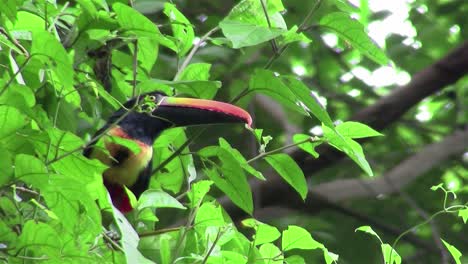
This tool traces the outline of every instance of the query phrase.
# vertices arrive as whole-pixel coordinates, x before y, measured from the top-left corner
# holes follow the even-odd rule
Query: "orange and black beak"
[[[212,124],[227,123],[245,123],[250,127],[252,124],[252,119],[248,112],[241,108],[227,103],[210,100],[187,98],[183,98],[163,96],[163,97],[159,99],[158,107],[153,111],[153,115],[169,122],[174,126],[188,126]]]

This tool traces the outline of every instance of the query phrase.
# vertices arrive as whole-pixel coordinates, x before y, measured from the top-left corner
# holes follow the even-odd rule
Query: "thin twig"
[[[254,161],[265,157],[272,154],[279,152],[288,148],[300,145],[307,142],[317,142],[320,140],[315,140],[314,138],[310,137],[306,139],[298,142],[296,143],[292,143],[276,149],[266,152],[261,153],[255,157],[254,157],[246,162],[249,163],[250,163]]]
[[[271,21],[270,21],[267,9],[263,0],[259,0],[262,6],[262,8],[264,12],[265,17],[269,28],[271,29],[272,28]],[[272,39],[270,42],[272,46],[273,52],[276,53],[278,52],[278,47],[275,39]]]
[[[21,65],[18,69],[9,80],[3,87],[1,91],[0,92],[0,96],[3,95],[3,94],[16,77],[24,68],[31,59],[35,54],[31,54],[33,55],[27,57],[26,59]]]
[[[440,239],[441,237],[439,229],[434,221],[430,221],[431,216],[414,201],[407,193],[400,188],[396,187],[391,180],[391,179],[384,175],[384,180],[404,199],[408,205],[412,207],[424,220],[428,222],[431,227],[433,240],[441,255],[441,264],[445,264],[449,263],[449,257],[445,248]],[[444,199],[444,209],[445,207],[446,199]]]
[[[39,195],[39,193],[33,190],[18,186],[14,186],[14,189],[17,190],[24,192],[31,193],[29,194]]]
[[[209,31],[203,36],[200,39],[193,47],[183,62],[181,66],[178,70],[173,80],[176,81],[179,79],[180,75],[183,71],[188,65],[192,59],[195,54],[204,42],[214,33],[220,29],[217,25],[216,27],[215,27]]]
[[[163,228],[165,229],[154,230],[146,232],[140,233],[138,234],[140,238],[145,237],[159,235],[165,233],[178,231],[184,227],[178,226],[180,227]]]
[[[24,56],[29,57],[29,53],[16,39],[9,35],[7,31],[2,27],[0,27],[0,33],[3,35],[11,42],[20,50],[22,51]]]
[[[204,264],[206,263],[208,259],[215,247],[217,243],[224,233],[224,230],[219,230],[216,237],[207,253],[202,262],[202,264]]]
[[[108,236],[106,232],[102,232],[103,238],[104,240],[108,242],[114,247],[120,251],[123,252],[125,252],[123,248],[110,237]]]

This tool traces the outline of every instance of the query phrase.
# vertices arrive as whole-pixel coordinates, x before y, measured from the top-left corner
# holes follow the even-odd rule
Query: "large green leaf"
[[[74,80],[72,72],[73,72],[72,63],[65,49],[55,36],[48,32],[43,30],[33,31],[32,39],[33,38],[31,49],[31,55],[35,56],[34,58],[40,60],[44,65],[44,70],[51,71],[49,76],[57,93],[65,98],[65,100],[75,106],[79,106],[81,101],[80,97],[74,86]]]
[[[383,253],[384,259],[386,264],[401,264],[402,260],[400,255],[398,254],[396,250],[391,247],[391,245],[385,243],[381,245],[382,255]]]
[[[270,97],[284,106],[290,109],[298,112],[302,114],[306,114],[307,113],[304,108],[300,107],[298,104],[298,100],[293,92],[282,81],[274,72],[267,70],[257,69],[252,76],[249,82],[249,89],[255,92],[261,93],[266,95]]]
[[[312,114],[319,120],[327,126],[329,127],[333,127],[333,123],[330,117],[326,111],[315,98],[312,93],[312,92],[303,82],[299,80],[294,77],[282,77],[283,81],[296,97],[298,101],[299,100],[304,104],[308,111]]]
[[[308,250],[312,249],[323,248],[324,246],[320,243],[313,239],[310,233],[305,229],[298,226],[290,225],[287,230],[283,231],[282,238],[282,243],[281,243],[283,251],[288,251],[294,249],[304,249]]]
[[[17,109],[13,107],[5,105],[0,105],[0,139],[5,138],[19,129],[25,126],[28,122],[28,118]]]
[[[359,143],[348,137],[345,137],[335,130],[323,125],[322,127],[324,135],[324,137],[330,145],[343,152],[347,155],[365,171],[369,176],[373,176],[372,170],[366,159],[362,148]]]
[[[190,208],[194,208],[199,205],[199,204],[203,199],[209,191],[211,186],[214,182],[207,180],[203,180],[197,182],[192,185],[190,190],[187,194],[188,199],[190,200],[190,205],[189,203]]]
[[[121,235],[120,243],[121,243],[128,264],[129,263],[134,263],[149,264],[154,263],[143,256],[138,249],[139,242],[140,240],[138,235],[135,230],[122,213],[118,210],[114,208],[113,212],[114,212],[115,221],[117,225]]]
[[[290,156],[286,154],[281,153],[267,156],[266,155],[265,159],[278,173],[281,177],[299,193],[302,199],[306,198],[308,191],[307,183],[304,175],[301,169],[297,164]]]
[[[336,131],[340,133],[343,137],[354,138],[363,138],[368,137],[383,136],[382,134],[378,132],[366,125],[358,122],[347,121],[336,126]]]
[[[262,5],[259,0],[243,0],[234,7],[229,14],[219,25],[222,30],[224,35],[232,42],[234,48],[239,48],[256,45],[273,39],[287,32],[286,25],[280,13],[284,8],[280,0],[265,1],[266,8],[271,25],[271,27],[268,25]]]
[[[183,57],[190,49],[193,44],[195,34],[194,33],[193,26],[190,22],[176,7],[176,6],[170,3],[165,3],[164,8],[164,14],[169,17],[171,22],[171,26],[174,36],[177,40],[176,44],[178,48],[178,56]]]
[[[448,250],[452,256],[456,264],[461,264],[461,261],[462,253],[454,246],[445,241],[446,240],[441,239],[443,243]]]
[[[270,28],[253,24],[248,24],[241,21],[223,20],[219,25],[222,30],[224,34],[233,44],[233,48],[241,48],[245,47],[252,46],[265,42],[275,38],[281,35],[287,31],[283,29],[278,29]]]
[[[319,157],[319,153],[315,151],[315,147],[321,144],[323,142],[313,142],[309,139],[311,139],[311,136],[310,135],[302,134],[295,134],[293,137],[293,142],[297,144],[298,147],[310,154],[315,158],[317,158]]]
[[[155,177],[152,177],[150,184],[151,188],[168,190],[174,193],[178,193],[181,189],[184,183],[191,183],[196,177],[196,171],[194,167],[192,155],[179,155],[172,160],[163,168],[156,172]],[[166,130],[158,137],[153,146],[154,149],[153,154],[153,167],[156,168],[160,166],[168,158],[188,139],[183,128],[174,128],[172,129]],[[182,152],[185,153],[190,151],[187,146]]]
[[[186,209],[178,200],[167,193],[163,191],[159,190],[149,189],[144,192],[141,196],[138,201],[138,209],[141,210],[145,208],[169,208]]]
[[[349,14],[342,12],[334,12],[328,14],[321,18],[320,25],[333,31],[339,36],[350,43],[354,47],[362,53],[374,61],[378,63],[383,65],[388,63],[388,59],[387,57],[380,47],[378,47],[368,35],[365,31],[364,26],[360,22],[356,20],[351,18]]]
[[[160,33],[154,23],[139,12],[128,6],[121,3],[114,3],[113,8],[117,15],[117,20],[124,31],[125,35],[139,38],[138,39],[138,61],[140,61],[140,66],[144,68],[145,70],[150,71],[156,60],[158,53],[158,43],[172,49],[177,50],[177,48],[173,42]],[[130,47],[133,51],[133,46]]]
[[[242,221],[242,224],[247,227],[253,228],[255,231],[254,240],[256,245],[259,245],[275,241],[276,240],[281,236],[281,234],[276,227],[271,226],[252,218],[249,218]]]
[[[265,261],[264,263],[269,264],[283,264],[284,257],[280,249],[276,246],[275,245],[270,243],[267,243],[260,246],[260,252]]]
[[[231,153],[233,157],[237,160],[243,169],[255,177],[261,180],[266,180],[261,172],[258,171],[250,165],[241,153],[236,149],[232,148],[230,144],[224,139],[223,138],[219,138],[219,145],[223,148]]]
[[[199,151],[200,156],[205,159],[215,158],[219,160],[221,164],[218,164],[213,161],[205,163],[212,168],[207,167],[204,171],[207,176],[214,182],[216,186],[224,192],[233,202],[247,213],[252,214],[253,212],[253,202],[251,190],[245,175],[239,163],[233,155],[225,149],[218,146],[210,146]]]

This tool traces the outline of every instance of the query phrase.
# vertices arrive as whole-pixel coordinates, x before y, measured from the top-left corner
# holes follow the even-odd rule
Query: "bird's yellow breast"
[[[136,181],[141,171],[146,168],[152,157],[153,151],[152,147],[140,141],[134,139],[130,139],[126,133],[119,127],[115,127],[108,132],[108,135],[132,140],[136,142],[140,148],[140,152],[135,154],[129,149],[112,141],[109,137],[105,136],[100,140],[104,140],[104,146],[108,151],[110,155],[106,154],[103,150],[96,149],[91,153],[91,158],[97,158],[106,165],[110,166],[103,174],[104,179],[110,183],[125,185],[130,188]],[[117,155],[123,152],[129,153],[127,157],[118,163],[116,163]]]

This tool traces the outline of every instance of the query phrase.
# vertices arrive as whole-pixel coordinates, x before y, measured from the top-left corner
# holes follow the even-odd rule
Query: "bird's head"
[[[116,124],[126,131],[133,138],[138,138],[146,143],[151,144],[158,135],[165,129],[174,127],[203,125],[225,123],[244,123],[251,127],[252,119],[248,112],[236,106],[227,103],[211,100],[188,98],[171,97],[161,92],[150,92],[139,96],[127,101],[121,109],[114,113],[110,120],[111,123],[119,120]]]

